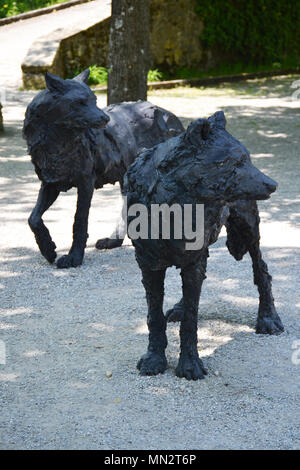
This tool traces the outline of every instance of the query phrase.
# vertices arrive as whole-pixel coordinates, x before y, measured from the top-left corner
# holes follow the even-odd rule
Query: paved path
[[[296,449],[300,446],[299,423],[300,380],[299,350],[300,331],[299,324],[300,210],[299,185],[300,164],[299,151],[299,103],[291,100],[291,82],[297,78],[287,77],[283,79],[261,80],[204,90],[180,89],[159,91],[150,95],[149,100],[178,114],[186,124],[192,119],[224,109],[228,120],[228,129],[248,147],[257,166],[279,182],[278,191],[267,201],[260,203],[263,255],[273,276],[273,290],[277,308],[287,330],[278,337],[255,335],[254,329],[258,303],[249,256],[237,263],[227,252],[224,236],[211,248],[207,274],[199,309],[199,351],[209,372],[205,380],[194,383],[174,377],[178,353],[178,324],[168,327],[168,371],[158,377],[139,377],[135,364],[147,345],[146,304],[140,273],[130,244],[109,252],[99,253],[93,246],[98,237],[109,235],[119,210],[118,187],[108,185],[95,193],[89,220],[89,239],[84,266],[61,272],[46,262],[40,254],[27,224],[28,215],[35,202],[39,186],[20,133],[25,107],[34,93],[17,93],[17,101],[11,102],[6,110],[7,133],[0,139],[0,339],[6,346],[6,364],[0,365],[0,448],[4,449],[140,449]],[[61,195],[44,218],[62,255],[70,245],[76,197],[75,190]],[[174,268],[167,272],[165,310],[180,299],[180,275]],[[99,106],[106,104],[103,94],[99,99]],[[112,378],[105,377],[107,370],[112,372]]]
[[[59,28],[74,26],[81,23],[83,17],[86,19],[90,18],[96,22],[100,21],[110,15],[111,0],[96,0],[89,3],[79,5],[63,10],[39,17],[32,18],[0,27],[0,89],[12,89],[20,87],[22,83],[21,63],[32,43],[40,36],[49,34],[53,31]]]

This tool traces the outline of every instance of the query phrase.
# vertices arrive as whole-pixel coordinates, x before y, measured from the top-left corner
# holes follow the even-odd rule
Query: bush
[[[89,67],[90,72],[89,81],[88,80],[89,85],[107,85],[108,75],[108,70],[107,68],[95,65],[93,65]],[[148,71],[148,81],[150,82],[159,81],[163,78],[163,74],[157,69],[153,70]],[[74,71],[74,72],[70,78],[74,77],[79,74],[82,70],[82,69]]]
[[[245,63],[252,62],[258,64],[280,62],[284,61],[287,57],[299,57],[300,30],[299,26],[300,0],[287,1],[283,0],[227,0],[215,0],[211,2],[204,0],[197,0],[197,10],[204,24],[204,30],[201,38],[205,46],[220,53],[225,53],[234,60],[241,60]]]
[[[29,11],[49,6],[67,1],[68,0],[0,0],[0,18],[4,18],[9,16],[16,15]]]
[[[163,78],[163,74],[157,69],[153,70],[149,70],[148,75],[148,81],[150,82],[161,81]]]
[[[107,84],[108,75],[108,71],[105,67],[95,66],[97,65],[93,65],[88,68],[90,69],[89,84],[92,85],[100,84],[105,85]]]

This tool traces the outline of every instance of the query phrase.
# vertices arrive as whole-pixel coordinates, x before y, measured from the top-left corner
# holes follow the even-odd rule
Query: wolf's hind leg
[[[149,341],[148,350],[146,354],[142,356],[137,365],[141,375],[156,375],[165,371],[167,367],[167,360],[165,354],[165,350],[167,345],[166,328],[166,320],[163,313],[164,282],[166,270],[154,271],[143,269],[142,271],[143,281],[142,279],[146,292],[146,296],[148,307],[148,312],[147,321],[149,332]]]
[[[96,243],[95,247],[99,250],[109,249],[113,249],[121,246],[124,240],[123,238],[117,238],[115,231],[109,238],[107,238],[99,239]]]
[[[184,316],[184,304],[183,297],[179,302],[174,305],[173,308],[172,308],[168,310],[167,311],[165,315],[167,322],[179,322],[183,320]]]
[[[181,274],[183,283],[182,287],[183,291],[184,316],[180,326],[180,342],[181,350],[178,364],[176,370],[177,377],[184,377],[189,380],[194,380],[203,379],[207,373],[198,354],[197,343],[197,331],[198,307],[202,284],[206,276],[205,275],[208,251],[197,265],[183,269]]]
[[[68,255],[65,255],[58,259],[57,264],[57,268],[65,268],[76,267],[82,264],[85,249],[88,236],[87,230],[88,228],[88,223],[89,211],[94,189],[94,178],[87,178],[82,180],[78,186],[78,191],[77,206],[73,228],[73,243]]]
[[[259,215],[256,201],[237,201],[230,209],[230,214],[226,223],[227,235],[227,246],[231,254],[238,260],[242,259],[245,253],[249,252],[252,262],[254,278],[254,282],[257,286],[259,294],[259,308],[256,329],[256,333],[273,334],[280,334],[284,328],[275,308],[271,282],[272,278],[268,271],[267,264],[263,261],[259,244],[260,235],[259,234]]]
[[[124,240],[126,233],[126,226],[125,222],[127,217],[126,208],[123,200],[122,210],[119,221],[114,231],[109,238],[105,238],[99,239],[96,243],[95,247],[99,250],[108,249],[113,249],[121,246]],[[122,184],[120,181],[120,185],[122,188]]]
[[[48,262],[53,263],[56,257],[56,253],[55,250],[56,246],[51,237],[49,231],[42,221],[42,216],[47,209],[54,203],[57,198],[59,194],[59,190],[53,185],[46,184],[42,183],[39,193],[38,199],[36,205],[31,214],[28,220],[29,225],[35,236],[36,241],[39,247],[41,254],[46,258]]]

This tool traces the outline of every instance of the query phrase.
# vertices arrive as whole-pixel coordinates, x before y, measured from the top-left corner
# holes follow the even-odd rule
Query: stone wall
[[[196,0],[151,0],[151,58],[152,68],[163,67],[170,70],[175,67],[198,67],[203,57],[203,53],[200,38],[203,25],[195,11]],[[56,70],[64,77],[72,76],[75,71],[93,64],[101,66],[107,66],[107,61],[109,37],[110,18],[62,41],[57,54]]]
[[[40,38],[32,47],[22,65],[24,88],[45,88],[44,75],[46,70],[65,78],[72,77],[75,72],[94,64],[101,66],[107,66],[110,20],[109,16],[102,21],[76,30],[66,30],[55,33],[50,37]],[[205,61],[208,55],[203,50],[200,39],[200,34],[203,28],[203,24],[196,12],[196,0],[151,0],[151,68],[162,68],[171,71],[178,67],[198,67],[202,64],[205,68]]]
[[[158,0],[151,0],[151,41],[152,61],[153,67],[160,67],[172,71],[172,69],[179,67],[198,67],[205,59],[200,39],[200,35],[203,30],[203,25],[196,11],[196,0],[168,0],[164,1]]]
[[[77,70],[94,64],[101,65],[106,64],[106,59],[108,50],[110,8],[108,2],[101,13],[101,18],[98,14],[94,19],[89,16],[83,17],[81,22],[58,29],[46,36],[42,36],[32,44],[22,64],[23,80],[23,85],[25,89],[40,89],[45,88],[45,81],[44,77],[46,70],[65,78],[72,76]]]
[[[109,43],[109,39],[110,19],[108,18],[100,23],[66,39],[62,40],[56,57],[54,66],[59,75],[65,77],[72,77],[76,71],[81,71],[82,69],[94,64],[101,66],[107,66],[107,59]]]

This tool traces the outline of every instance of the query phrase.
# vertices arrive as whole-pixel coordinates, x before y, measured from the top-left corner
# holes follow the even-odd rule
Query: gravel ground
[[[199,352],[210,373],[205,380],[191,383],[174,375],[179,349],[178,325],[169,326],[168,369],[163,376],[141,377],[134,366],[147,345],[146,306],[140,273],[129,240],[122,248],[100,253],[93,247],[98,237],[109,235],[120,207],[118,186],[108,186],[95,193],[90,219],[90,236],[84,264],[81,268],[60,271],[46,262],[39,253],[26,221],[35,202],[39,185],[20,134],[25,107],[33,93],[17,93],[5,108],[6,133],[0,140],[0,199],[1,208],[0,243],[0,340],[6,344],[6,364],[0,365],[1,409],[0,449],[299,449],[299,366],[292,362],[294,341],[300,340],[299,321],[300,210],[299,181],[299,103],[291,99],[291,84],[298,76],[269,80],[258,80],[236,85],[205,89],[180,89],[154,92],[149,100],[175,112],[187,123],[192,119],[222,109],[226,112],[229,130],[251,150],[255,164],[279,182],[279,188],[269,201],[261,203],[263,253],[273,277],[273,289],[278,311],[287,329],[280,337],[256,335],[254,330],[258,301],[248,254],[242,262],[236,262],[226,250],[224,233],[212,248],[199,309]],[[61,196],[44,218],[62,255],[71,243],[72,221],[76,198],[75,190]],[[167,273],[165,310],[180,298],[180,275],[174,268]],[[99,95],[99,105],[104,106],[105,96]]]

